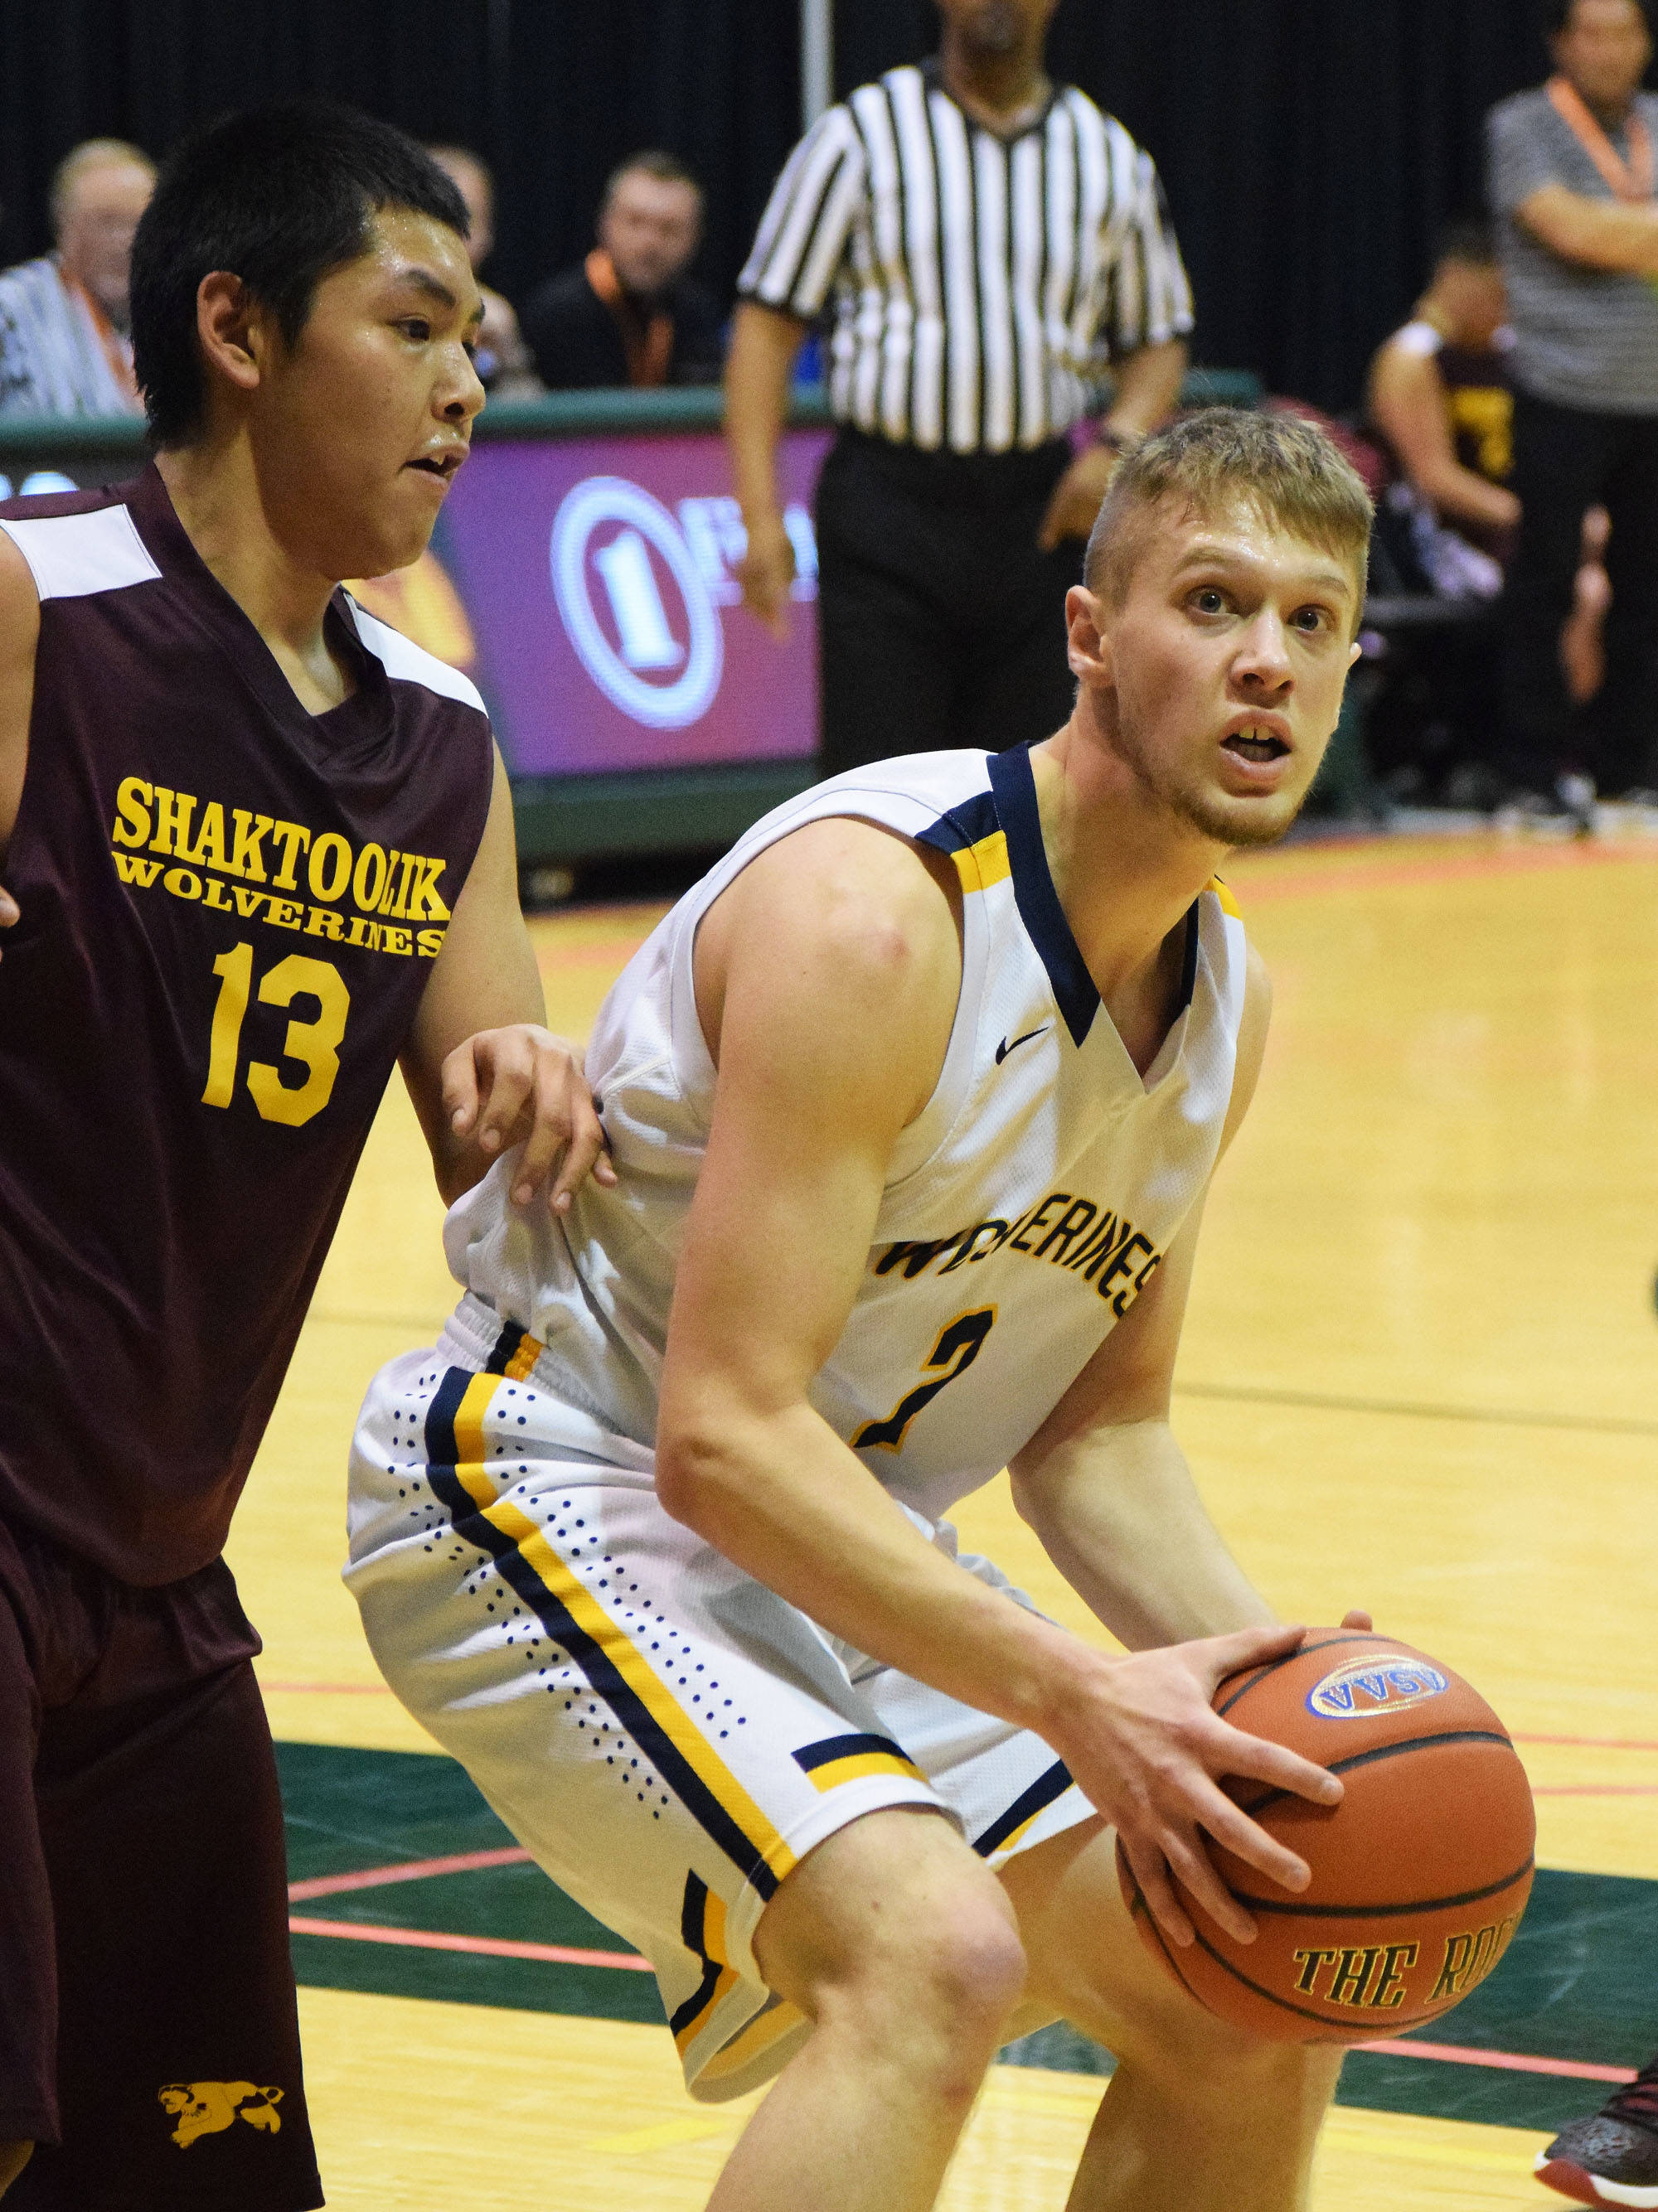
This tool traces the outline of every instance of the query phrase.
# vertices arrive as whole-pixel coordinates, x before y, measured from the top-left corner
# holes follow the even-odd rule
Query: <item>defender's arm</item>
[[[576,1047],[547,1033],[539,974],[519,904],[511,793],[498,750],[487,823],[399,1062],[430,1151],[438,1188],[448,1204],[477,1182],[503,1149],[522,1140],[526,1147],[514,1197],[527,1200],[563,1155],[549,1200],[560,1212],[589,1170],[601,1182],[614,1182]]]
[[[944,1056],[959,988],[960,955],[944,884],[917,851],[866,825],[832,821],[798,832],[753,861],[704,917],[697,949],[698,1010],[719,1072],[710,1139],[679,1261],[660,1402],[656,1481],[664,1506],[733,1561],[856,1648],[959,1699],[1045,1736],[1097,1808],[1117,1823],[1146,1896],[1173,1941],[1192,1940],[1167,1878],[1170,1864],[1222,1923],[1247,1939],[1253,1925],[1219,1882],[1197,1838],[1199,1825],[1278,1882],[1304,1887],[1306,1870],[1227,1799],[1215,1778],[1245,1771],[1327,1803],[1340,1796],[1333,1777],[1222,1723],[1208,1709],[1215,1684],[1229,1670],[1291,1650],[1300,1632],[1257,1629],[1172,1652],[1113,1661],[966,1574],[933,1547],[809,1404],[810,1384],[839,1337],[860,1285],[893,1147],[930,1094]]]
[[[33,575],[15,543],[0,531],[0,863],[4,861],[20,805],[26,770],[40,617],[39,599]],[[20,917],[16,902],[0,884],[0,931],[13,927]]]

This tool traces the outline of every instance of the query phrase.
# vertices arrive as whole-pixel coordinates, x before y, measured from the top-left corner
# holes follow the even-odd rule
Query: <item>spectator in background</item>
[[[1176,404],[1192,318],[1188,283],[1150,156],[1076,88],[1052,84],[1043,69],[1045,33],[1058,0],[938,0],[943,37],[937,58],[894,70],[828,111],[789,158],[744,270],[728,375],[728,438],[749,543],[741,573],[747,605],[780,630],[794,567],[777,493],[775,457],[792,363],[813,319],[832,302],[830,395],[839,432],[820,480],[816,507],[825,772],[906,752],[1042,738],[1068,719],[1074,686],[1061,651],[1064,597],[1114,466]],[[1074,456],[1071,429],[1092,410],[1100,340],[1116,364],[1115,397],[1094,442]]]
[[[524,330],[541,379],[552,389],[707,384],[719,381],[723,349],[721,312],[711,293],[686,274],[701,242],[702,194],[695,178],[674,156],[646,150],[621,163],[608,180],[597,222],[597,244],[582,264],[554,278],[534,295],[524,311]]]
[[[133,237],[154,187],[155,167],[137,148],[116,139],[94,139],[73,149],[52,176],[50,206],[55,251],[0,274],[0,416],[143,414],[134,379],[129,325],[129,270]]]
[[[1654,49],[1642,0],[1555,0],[1545,13],[1557,72],[1543,88],[1503,101],[1488,118],[1489,196],[1498,225],[1515,343],[1515,489],[1523,509],[1503,605],[1503,764],[1515,787],[1515,809],[1529,817],[1587,817],[1588,789],[1570,771],[1589,767],[1605,795],[1646,805],[1658,777],[1658,100],[1637,91]],[[1557,643],[1573,600],[1585,511],[1599,501],[1609,511],[1611,603],[1605,626],[1604,679],[1577,735]]]
[[[1406,323],[1381,346],[1371,365],[1368,389],[1368,421],[1384,439],[1405,483],[1434,520],[1483,552],[1482,562],[1470,572],[1483,585],[1479,596],[1495,596],[1502,573],[1492,556],[1505,552],[1521,518],[1520,501],[1507,483],[1513,467],[1513,397],[1507,359],[1514,340],[1506,325],[1506,295],[1490,225],[1475,219],[1450,226],[1442,236],[1429,284]]]
[[[492,397],[509,399],[536,396],[540,391],[514,308],[502,295],[479,281],[485,311],[478,337],[473,362],[480,380]],[[433,145],[425,149],[459,190],[469,216],[468,256],[475,276],[490,255],[494,245],[494,180],[490,168],[476,153],[460,146]]]

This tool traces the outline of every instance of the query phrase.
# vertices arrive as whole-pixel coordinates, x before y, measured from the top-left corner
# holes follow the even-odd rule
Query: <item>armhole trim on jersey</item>
[[[1079,1048],[1086,1042],[1102,1000],[1075,939],[1052,880],[1043,838],[1028,747],[1021,745],[989,757],[988,769],[998,818],[1005,833],[1015,896],[1021,921],[1046,972],[1058,1007],[1075,1044]]]
[[[126,505],[119,503],[84,513],[42,517],[0,519],[0,527],[12,541],[31,570],[40,600],[83,597],[160,580],[163,574],[144,543]]]

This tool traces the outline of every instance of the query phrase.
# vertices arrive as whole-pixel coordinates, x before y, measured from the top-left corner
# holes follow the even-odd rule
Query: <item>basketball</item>
[[[1286,1746],[1342,1778],[1344,1798],[1327,1809],[1254,1781],[1225,1785],[1252,1817],[1310,1866],[1312,1882],[1300,1895],[1281,1888],[1209,1838],[1206,1844],[1222,1878],[1258,1922],[1258,1939],[1243,1945],[1217,1927],[1179,1884],[1176,1890],[1197,1930],[1193,1945],[1178,1949],[1158,1929],[1119,1842],[1119,1879],[1141,1938],[1195,1998],[1218,2017],[1276,2041],[1356,2043],[1398,2034],[1439,2020],[1491,1972],[1512,1939],[1527,1901],[1533,1873],[1534,1814],[1527,1777],[1502,1722],[1471,1686],[1442,1665],[1387,1637],[1344,1630],[1314,1630],[1290,1656],[1226,1679],[1216,1690],[1213,1709],[1234,1727]]]

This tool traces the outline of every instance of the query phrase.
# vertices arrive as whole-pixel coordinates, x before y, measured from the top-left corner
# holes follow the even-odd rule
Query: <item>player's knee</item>
[[[896,2035],[917,2048],[923,2038],[971,2061],[992,2052],[1024,1991],[1027,1962],[1013,1917],[994,1881],[968,1881],[944,1886],[922,1899],[906,1898],[887,1919],[849,1994],[869,2027],[871,2014],[891,2025]]]
[[[21,2173],[28,2162],[34,2147],[33,2141],[0,2142],[0,2195],[3,2195]]]

